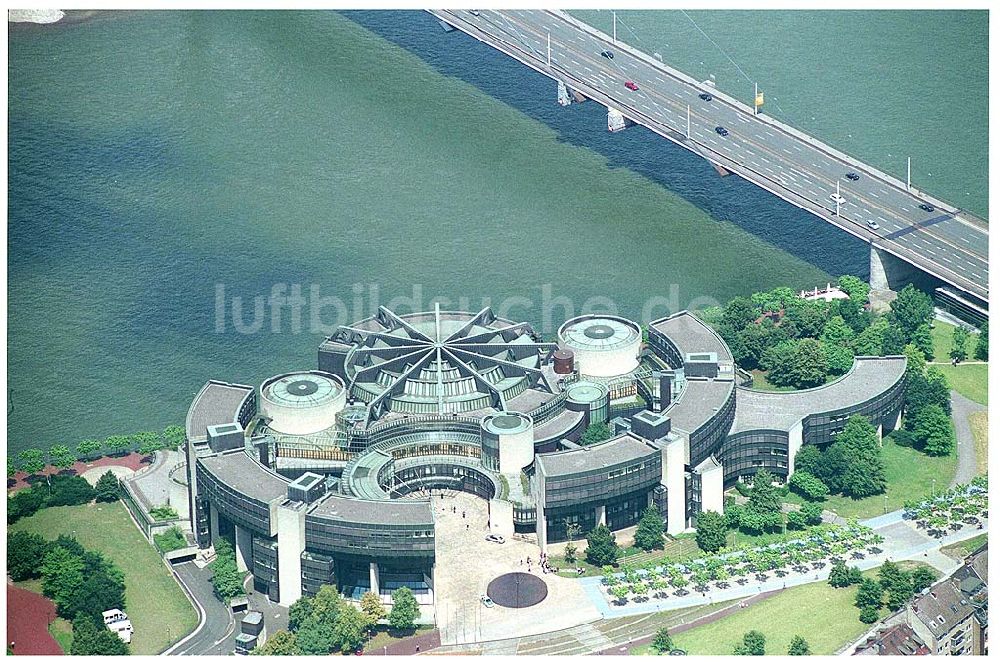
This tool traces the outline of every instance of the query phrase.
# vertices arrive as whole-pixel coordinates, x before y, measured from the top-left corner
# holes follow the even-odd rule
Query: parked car
[[[629,80],[624,83],[625,87],[631,91],[635,91],[639,90],[639,88],[634,82]]]
[[[703,94],[699,94],[699,98],[705,101],[712,101],[713,99],[712,95],[707,93],[701,93]]]
[[[485,540],[489,541],[494,543],[501,544],[505,543],[505,538],[499,534],[495,534],[491,533],[486,535]]]
[[[841,195],[834,193],[829,194],[829,199],[833,202],[842,205],[846,204],[846,199]]]
[[[933,206],[925,203],[919,204],[919,208],[927,212],[932,212],[936,209]]]
[[[490,608],[494,607],[494,603],[489,596],[485,594],[481,596],[481,602],[485,607]]]
[[[608,59],[614,59],[614,54],[611,50],[606,50],[601,52],[602,56]]]
[[[866,224],[870,229],[874,230],[878,230],[881,226],[876,222],[874,220],[868,219],[867,221],[866,219]]]
[[[853,172],[849,172],[844,176],[849,180],[853,181],[857,181],[861,178],[860,177],[857,173]]]
[[[727,129],[721,126],[717,126],[715,129],[716,133],[720,135],[721,136],[728,136],[729,133]]]

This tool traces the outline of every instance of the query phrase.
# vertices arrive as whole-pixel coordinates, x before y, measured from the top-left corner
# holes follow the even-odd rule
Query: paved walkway
[[[986,411],[986,407],[963,396],[955,391],[951,391],[952,405],[952,418],[955,426],[957,441],[958,465],[951,485],[967,483],[976,475],[977,464],[974,439],[968,417],[975,413]]]
[[[48,626],[56,617],[56,608],[52,601],[41,595],[15,586],[8,582],[7,587],[7,648],[13,647],[13,654],[18,655],[63,655],[62,649],[48,631]]]

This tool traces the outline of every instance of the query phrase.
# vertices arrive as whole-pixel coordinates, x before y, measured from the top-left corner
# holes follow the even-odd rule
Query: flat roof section
[[[384,525],[389,529],[405,525],[424,526],[433,525],[433,514],[429,500],[366,500],[340,495],[331,494],[314,506],[308,513],[309,517],[369,525]]]
[[[730,434],[763,429],[788,430],[807,416],[850,407],[886,392],[902,379],[906,366],[906,358],[902,356],[885,357],[856,357],[851,369],[845,374],[833,382],[816,388],[790,392],[766,392],[738,387],[736,415]]]
[[[603,443],[577,449],[536,455],[536,462],[541,469],[544,476],[548,478],[578,474],[598,470],[645,457],[660,451],[658,447],[634,437],[628,433],[624,433]]]
[[[735,387],[734,380],[687,378],[685,389],[670,405],[667,409],[663,411],[663,415],[671,418],[671,427],[689,434],[696,430],[718,412],[725,404]]]
[[[198,462],[222,484],[248,497],[267,503],[286,494],[290,480],[264,467],[244,450],[214,456],[198,457]]]
[[[654,330],[669,338],[683,355],[710,352],[715,354],[717,359],[721,363],[733,363],[733,357],[727,345],[711,326],[704,322],[688,311],[682,311],[650,323],[649,328]]]
[[[200,390],[189,408],[186,420],[186,435],[189,441],[206,438],[208,426],[233,423],[237,421],[238,411],[244,399],[255,391],[254,387],[227,383],[215,380],[209,380]]]

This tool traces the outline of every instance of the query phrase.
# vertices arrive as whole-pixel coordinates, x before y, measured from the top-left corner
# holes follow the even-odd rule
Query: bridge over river
[[[709,82],[702,83],[560,11],[528,10],[431,10],[432,14],[444,23],[482,41],[556,81],[558,101],[565,105],[590,99],[608,108],[608,129],[616,132],[636,123],[704,157],[723,175],[734,173],[870,244],[872,288],[885,289],[902,281],[913,266],[945,284],[944,291],[964,307],[985,316],[988,298],[988,228],[985,220],[935,198],[890,175],[849,156],[716,90]]]

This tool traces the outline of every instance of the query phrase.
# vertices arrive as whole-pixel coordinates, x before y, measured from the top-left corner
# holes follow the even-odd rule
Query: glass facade
[[[764,469],[774,475],[780,480],[785,480],[788,473],[788,433],[781,430],[754,430],[731,435],[725,439],[721,454],[724,470],[724,485],[728,487],[739,481],[747,481],[753,477],[759,469]]]

